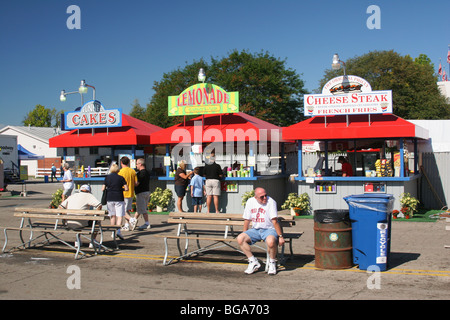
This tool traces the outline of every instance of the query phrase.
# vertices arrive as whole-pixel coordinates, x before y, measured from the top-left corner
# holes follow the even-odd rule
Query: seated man
[[[265,240],[269,255],[268,274],[272,275],[276,274],[276,265],[277,243],[281,246],[285,243],[282,233],[282,230],[277,218],[277,204],[273,199],[267,196],[265,189],[259,187],[255,189],[255,197],[248,199],[244,211],[244,231],[236,238],[242,250],[249,260],[248,268],[244,272],[250,274],[258,270],[261,265],[253,255],[251,251],[250,245],[260,240]],[[249,229],[250,222],[252,222],[252,228]]]
[[[59,206],[59,208],[66,209],[72,209],[89,210],[91,207],[98,210],[102,209],[101,203],[96,197],[91,194],[91,190],[89,185],[82,185],[80,188],[80,192],[73,194],[69,197],[64,200]],[[69,220],[67,223],[68,228],[75,230],[80,229],[84,227],[92,225],[92,221],[73,220]],[[76,242],[75,246],[79,245]]]

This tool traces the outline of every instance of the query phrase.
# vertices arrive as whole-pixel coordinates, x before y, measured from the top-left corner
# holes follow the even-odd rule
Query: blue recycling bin
[[[390,253],[391,229],[391,215],[394,199],[393,195],[389,194],[363,194],[343,197],[349,206],[349,214],[352,226],[352,232],[353,260],[354,264],[359,265],[359,269],[366,270],[371,266],[377,266],[382,271],[387,270]]]
[[[44,183],[48,183],[49,181],[48,175],[44,175]]]

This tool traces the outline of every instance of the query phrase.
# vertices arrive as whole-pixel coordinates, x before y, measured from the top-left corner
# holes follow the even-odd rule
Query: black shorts
[[[183,185],[175,185],[175,193],[176,193],[178,197],[184,197],[186,194],[186,189],[187,187]]]

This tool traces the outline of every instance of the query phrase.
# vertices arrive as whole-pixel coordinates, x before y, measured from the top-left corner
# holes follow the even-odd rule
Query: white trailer
[[[13,170],[13,169],[17,170],[19,165],[18,148],[17,140],[17,136],[7,135],[0,135],[0,158],[3,162],[4,170]]]
[[[17,136],[7,135],[0,135],[0,159],[3,164],[4,177],[10,177],[19,174],[19,160],[18,151]]]

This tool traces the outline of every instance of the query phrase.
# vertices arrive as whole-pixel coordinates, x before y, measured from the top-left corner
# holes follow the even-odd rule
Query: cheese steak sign
[[[76,112],[65,112],[65,129],[78,129],[95,128],[118,127],[122,126],[122,114],[121,109],[105,109],[98,100],[93,100],[88,102],[82,107],[80,111]]]
[[[189,87],[178,96],[168,96],[168,116],[208,114],[231,113],[235,113],[239,111],[239,92],[227,92],[220,87],[213,84],[201,83]]]
[[[325,85],[321,94],[312,94],[304,95],[304,116],[315,116],[361,114],[369,114],[392,113],[392,90],[380,91],[372,91],[369,83],[364,79],[354,76],[343,76],[332,79]]]

